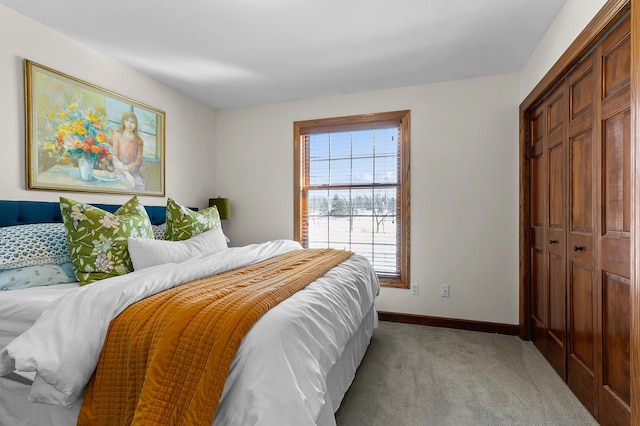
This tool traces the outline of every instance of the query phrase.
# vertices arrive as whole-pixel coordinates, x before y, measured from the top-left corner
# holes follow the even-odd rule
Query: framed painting
[[[27,187],[33,189],[86,192],[120,193],[157,196],[165,196],[165,113],[151,107],[25,59],[24,66],[25,84]]]

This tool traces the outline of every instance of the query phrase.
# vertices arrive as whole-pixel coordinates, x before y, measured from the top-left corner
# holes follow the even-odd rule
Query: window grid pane
[[[327,185],[328,189],[309,189],[306,240],[308,247],[328,247],[351,250],[368,258],[378,273],[388,276],[399,276],[397,213],[396,201],[399,163],[398,156],[398,128],[391,128],[345,132],[309,134],[309,185],[316,188]],[[352,185],[358,186],[345,189],[331,189],[332,186],[348,187]],[[374,184],[385,184],[385,188],[376,188]]]

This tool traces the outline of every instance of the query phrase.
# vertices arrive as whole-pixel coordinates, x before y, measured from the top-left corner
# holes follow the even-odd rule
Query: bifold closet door
[[[530,153],[531,169],[531,230],[531,338],[535,345],[562,377],[566,378],[566,291],[565,238],[564,164],[565,160],[565,105],[566,99],[563,86],[561,86],[533,111],[530,117],[531,140]]]
[[[545,107],[543,103],[531,113],[530,120],[530,180],[531,184],[530,197],[530,235],[531,245],[530,249],[531,305],[530,323],[531,327],[531,340],[541,353],[545,355],[545,338],[547,326],[547,287],[545,254],[546,250],[545,229],[546,225],[545,214],[546,185],[545,149],[545,136],[546,130]]]
[[[600,329],[598,346],[601,352],[601,368],[598,375],[599,397],[599,422],[604,425],[628,425],[630,421],[630,209],[630,147],[631,135],[630,92],[630,18],[626,17],[598,46],[599,64],[601,68],[601,84],[599,92],[601,125],[598,166],[600,231],[598,235],[598,265],[597,284],[599,289]]]
[[[548,292],[546,301],[547,309],[547,327],[545,335],[545,357],[562,378],[566,378],[566,345],[567,337],[566,304],[567,291],[566,287],[565,228],[566,217],[565,198],[566,102],[565,87],[563,83],[548,97],[545,103],[545,110],[547,123],[546,148],[546,248],[545,252],[547,283]]]
[[[568,94],[567,157],[568,203],[567,246],[567,356],[567,384],[586,407],[593,415],[597,415],[596,374],[597,356],[595,338],[597,324],[596,317],[596,281],[595,274],[596,250],[595,238],[597,229],[596,190],[596,166],[595,133],[596,129],[595,100],[597,80],[594,76],[595,54],[590,54],[567,77]]]

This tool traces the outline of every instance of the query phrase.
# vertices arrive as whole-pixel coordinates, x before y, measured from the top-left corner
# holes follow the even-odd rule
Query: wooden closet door
[[[530,179],[531,183],[530,200],[530,235],[531,245],[530,249],[531,279],[531,316],[530,320],[531,332],[531,340],[541,353],[545,355],[545,340],[547,325],[547,280],[545,254],[547,244],[545,239],[546,223],[545,207],[546,203],[546,186],[545,147],[546,125],[545,105],[541,104],[529,116],[531,133],[530,138]]]
[[[546,220],[546,270],[547,288],[546,303],[547,307],[546,318],[547,326],[545,338],[545,356],[561,377],[566,378],[566,278],[565,245],[565,141],[566,102],[565,87],[562,83],[548,98],[545,104],[547,132],[546,141]]]
[[[599,291],[600,340],[598,346],[600,351],[601,369],[598,376],[599,398],[599,420],[602,425],[628,425],[630,421],[630,240],[630,144],[631,137],[630,106],[630,20],[628,16],[608,35],[598,47],[599,63],[601,69],[600,88],[599,92],[601,125],[599,142],[598,177],[600,192],[598,196],[600,227],[598,238],[598,266],[597,283]]]
[[[561,84],[530,114],[530,171],[531,191],[530,195],[531,221],[530,235],[531,241],[530,253],[531,257],[531,339],[535,345],[559,374],[566,380],[566,290],[565,241],[565,173],[566,105],[565,85]]]
[[[567,302],[567,383],[582,403],[593,415],[597,415],[596,374],[596,362],[597,356],[595,338],[597,324],[596,317],[595,238],[597,229],[596,210],[595,159],[595,109],[596,80],[594,76],[594,61],[595,55],[591,54],[580,63],[568,76],[567,80],[569,101],[568,106],[568,130],[567,134],[568,158],[567,172],[568,188],[567,261],[567,285],[568,289]]]

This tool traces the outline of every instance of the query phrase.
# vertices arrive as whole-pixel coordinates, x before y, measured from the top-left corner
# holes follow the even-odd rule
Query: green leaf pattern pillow
[[[131,272],[133,268],[128,251],[128,237],[153,238],[153,233],[150,220],[143,206],[135,195],[114,213],[109,212],[87,204],[60,197],[60,206],[64,224],[67,229],[67,241],[75,275],[82,286],[91,282]]]
[[[213,206],[197,212],[183,206],[169,198],[167,202],[166,217],[166,239],[172,241],[180,241],[185,240],[209,230],[213,229],[220,225],[220,219],[217,207]]]

